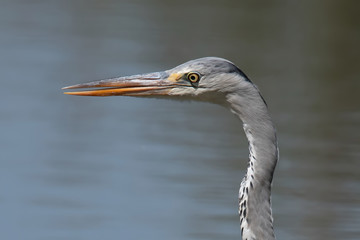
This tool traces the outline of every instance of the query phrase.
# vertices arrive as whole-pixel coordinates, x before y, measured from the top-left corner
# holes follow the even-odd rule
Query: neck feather
[[[273,222],[271,206],[271,189],[273,174],[278,158],[278,149],[275,129],[268,113],[267,107],[256,87],[251,88],[249,87],[248,91],[228,96],[227,99],[230,104],[231,111],[237,115],[242,120],[245,133],[249,143],[249,160],[247,172],[241,183],[239,194],[239,205],[240,225],[243,239],[255,239],[259,240],[266,239],[268,240],[275,239],[273,227]]]

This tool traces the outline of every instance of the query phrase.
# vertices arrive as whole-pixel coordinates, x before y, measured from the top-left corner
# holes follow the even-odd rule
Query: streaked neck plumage
[[[238,92],[227,95],[227,100],[230,105],[231,111],[239,117],[243,123],[243,127],[249,143],[249,161],[246,174],[241,183],[239,194],[239,205],[240,225],[243,239],[252,240],[268,240],[275,239],[271,206],[271,189],[273,174],[278,158],[278,150],[276,132],[268,112],[266,104],[256,87],[250,81],[246,82],[242,81]]]

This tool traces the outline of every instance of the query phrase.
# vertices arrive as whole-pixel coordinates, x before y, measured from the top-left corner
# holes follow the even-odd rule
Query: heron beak
[[[189,86],[183,82],[178,80],[181,78],[182,74],[170,74],[165,71],[163,72],[159,72],[137,75],[116,78],[97,81],[81,84],[74,85],[62,88],[64,89],[95,88],[97,88],[89,90],[68,92],[64,92],[64,94],[72,95],[87,96],[116,96],[120,95],[125,96],[137,96],[164,95],[168,95],[171,89],[181,86]]]

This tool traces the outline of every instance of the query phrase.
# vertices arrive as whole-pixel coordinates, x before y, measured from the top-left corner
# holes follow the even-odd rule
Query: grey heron
[[[273,227],[273,221],[271,205],[271,191],[273,175],[278,158],[278,149],[276,131],[268,111],[267,105],[256,86],[249,79],[236,65],[225,59],[214,57],[207,57],[189,61],[169,70],[158,72],[116,78],[75,85],[63,88],[64,89],[93,88],[89,90],[71,92],[65,92],[65,94],[85,96],[145,96],[149,97],[153,96],[169,98],[188,99],[211,102],[225,106],[241,120],[249,145],[249,159],[247,171],[240,185],[239,194],[239,210],[241,234],[243,239],[265,239],[270,240],[275,238]]]

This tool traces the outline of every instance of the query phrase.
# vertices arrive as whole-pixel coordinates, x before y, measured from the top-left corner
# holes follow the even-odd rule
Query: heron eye
[[[195,83],[199,81],[200,77],[201,76],[197,73],[191,72],[193,73],[189,73],[187,76],[188,80],[193,83]]]

